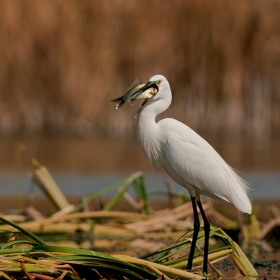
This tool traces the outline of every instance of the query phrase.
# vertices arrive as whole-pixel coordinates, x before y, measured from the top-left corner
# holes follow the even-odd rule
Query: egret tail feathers
[[[247,194],[245,198],[244,196],[241,201],[240,197],[235,196],[231,201],[236,208],[242,212],[245,213],[251,214],[252,210],[252,207],[251,202],[247,196]]]
[[[243,199],[243,201],[240,201],[240,198],[236,195],[232,196],[231,199],[229,199],[216,193],[214,193],[215,195],[216,196],[223,200],[233,204],[238,210],[244,213],[246,213],[251,214],[252,210],[252,206],[250,201],[248,197],[246,198],[248,199]]]
[[[249,189],[247,182],[243,179],[232,169],[226,167],[226,173],[221,176],[219,181],[215,183],[217,187],[215,191],[212,188],[212,193],[217,197],[221,199],[231,203],[241,212],[251,214],[252,210],[252,205],[247,193]]]
[[[248,182],[247,182],[237,174],[235,170],[232,168],[233,173],[236,180],[243,190],[243,194],[239,194],[240,190],[237,194],[237,198],[238,200],[237,204],[232,203],[239,209],[239,210],[245,213],[251,214],[252,210],[252,205],[250,200],[248,196],[248,192],[251,190],[249,186],[248,187]],[[239,205],[241,203],[239,202],[243,203],[240,205]],[[241,198],[242,196],[242,200]]]
[[[231,167],[230,167],[232,170],[234,174],[234,176],[238,182],[241,186],[246,192],[247,193],[252,189],[249,187],[249,183],[238,175],[238,172],[240,175],[240,172],[239,172],[233,168]]]
[[[236,208],[242,212],[246,213],[251,214],[252,210],[252,205],[250,200],[247,194],[247,192],[249,189],[246,182],[237,174],[233,171],[234,175],[234,178],[237,183],[238,184],[233,184],[231,188],[230,189],[230,201]]]

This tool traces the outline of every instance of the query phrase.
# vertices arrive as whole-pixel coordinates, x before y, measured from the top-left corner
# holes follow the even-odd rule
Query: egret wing
[[[246,186],[242,180],[219,155],[212,147],[212,146],[192,130],[188,127],[178,121],[172,122],[172,126],[168,125],[167,134],[163,147],[165,158],[168,163],[169,167],[173,169],[186,183],[188,185],[195,187],[200,194],[204,194],[210,196],[215,196],[232,203],[242,212],[251,212],[251,204],[246,193]],[[172,119],[164,119],[168,121]]]

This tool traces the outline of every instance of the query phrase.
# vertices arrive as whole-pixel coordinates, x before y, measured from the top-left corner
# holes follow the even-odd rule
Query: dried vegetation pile
[[[71,205],[61,192],[46,168],[34,161],[35,168],[31,177],[45,192],[59,211],[47,218],[32,207],[23,210],[23,215],[15,216],[5,215],[0,226],[1,238],[1,254],[0,270],[6,279],[11,279],[20,275],[29,279],[36,277],[40,279],[64,279],[79,279],[85,277],[106,277],[110,279],[126,279],[121,277],[126,277],[130,279],[156,279],[160,277],[185,279],[195,277],[200,278],[204,276],[200,274],[203,257],[202,248],[204,239],[203,227],[199,233],[197,250],[192,273],[186,272],[185,269],[192,238],[193,217],[191,203],[187,201],[183,195],[174,195],[170,190],[168,199],[175,203],[172,207],[155,211],[149,201],[143,175],[140,171],[121,180],[86,198],[79,205]],[[234,218],[217,210],[210,202],[204,202],[205,212],[211,224],[209,259],[209,264],[214,274],[222,275],[213,265],[227,258],[231,259],[243,275],[258,275],[240,248],[224,231],[241,232],[242,238],[245,243],[258,243],[266,249],[270,246],[264,241],[269,239],[273,233],[272,223],[265,223],[257,220],[254,212],[245,224],[242,217]],[[91,201],[113,189],[118,189],[117,194],[110,199],[99,212],[90,208]],[[131,204],[134,208],[133,212],[113,211],[120,201]],[[268,210],[277,216],[277,208],[271,206]],[[130,188],[134,189],[136,197],[131,195]],[[37,275],[43,275],[51,278],[41,278]],[[280,218],[275,218],[274,227],[279,219]],[[18,225],[9,220],[19,221]]]

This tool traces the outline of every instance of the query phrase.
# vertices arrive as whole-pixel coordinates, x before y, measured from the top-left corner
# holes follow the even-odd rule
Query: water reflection
[[[31,171],[31,158],[37,158],[42,164],[47,166],[52,171],[61,173],[70,172],[89,174],[112,173],[127,173],[141,170],[145,172],[153,173],[154,169],[147,163],[142,154],[136,139],[110,138],[99,138],[87,139],[76,137],[66,137],[52,136],[44,137],[36,136],[38,137],[12,138],[4,138],[0,139],[0,170],[13,172],[17,169],[16,152],[18,146],[21,150],[20,167],[22,171]],[[231,139],[222,140],[218,139],[212,139],[206,136],[202,135],[220,154],[232,167],[242,172],[272,172],[277,173],[280,169],[280,141],[276,140],[265,145],[244,142],[240,143]]]
[[[136,139],[115,139],[103,138],[87,139],[63,137],[38,137],[29,138],[0,139],[0,174],[1,194],[13,195],[18,187],[23,194],[29,192],[31,184],[26,173],[32,170],[31,159],[36,158],[49,169],[60,187],[65,194],[71,196],[81,196],[99,190],[129,173],[141,170],[146,174],[146,181],[150,192],[166,189],[164,182],[165,178],[156,173],[153,167],[148,164],[142,154]],[[280,144],[276,141],[267,147],[263,146],[256,147],[246,143],[239,143],[231,141],[208,140],[213,146],[230,165],[242,172],[242,176],[250,183],[251,195],[254,199],[268,199],[279,197],[280,167]],[[174,183],[175,190],[180,191],[181,187]]]

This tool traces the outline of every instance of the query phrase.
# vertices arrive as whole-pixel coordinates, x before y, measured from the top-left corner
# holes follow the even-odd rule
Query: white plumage
[[[138,116],[137,125],[137,137],[142,149],[143,153],[152,165],[166,173],[175,181],[182,186],[188,189],[191,196],[199,198],[200,194],[215,198],[219,198],[233,204],[236,208],[245,213],[251,213],[251,203],[246,193],[247,187],[245,183],[214,149],[211,145],[190,128],[184,124],[174,119],[168,118],[156,122],[155,117],[164,111],[170,106],[172,98],[171,90],[168,82],[166,78],[160,75],[155,75],[149,81],[151,86],[154,82],[161,81],[155,85],[158,87],[158,92],[144,105]]]
[[[151,78],[147,84],[142,86],[136,90],[130,87],[127,93],[122,97],[112,100],[121,105],[128,99],[145,99],[137,114],[137,137],[145,156],[154,167],[167,174],[176,182],[187,189],[190,193],[194,216],[194,225],[192,241],[186,269],[191,271],[200,226],[200,222],[197,209],[198,205],[204,224],[204,231],[205,235],[204,250],[203,271],[207,273],[210,225],[201,203],[200,199],[200,195],[205,195],[214,198],[218,198],[231,203],[238,209],[243,212],[250,214],[252,208],[251,203],[246,193],[248,188],[246,184],[212,147],[211,145],[190,128],[184,124],[174,119],[168,118],[156,122],[156,116],[166,110],[171,105],[172,97],[170,86],[166,78],[161,75],[156,75]],[[136,80],[138,86],[138,80]]]

